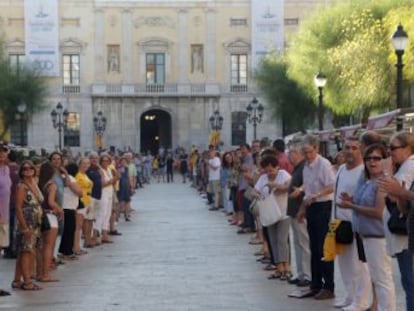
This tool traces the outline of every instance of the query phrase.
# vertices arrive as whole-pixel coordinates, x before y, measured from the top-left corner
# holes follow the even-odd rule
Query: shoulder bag
[[[387,209],[390,214],[390,217],[387,223],[388,228],[390,232],[397,235],[401,235],[405,236],[408,235],[407,224],[407,214],[400,211],[396,203],[391,201],[387,196],[385,201]]]
[[[276,200],[275,196],[272,192],[270,195],[263,199],[263,198],[258,200],[257,202],[257,206],[259,211],[259,217],[260,221],[264,227],[267,227],[272,225],[278,222],[284,218],[285,216],[282,212]]]

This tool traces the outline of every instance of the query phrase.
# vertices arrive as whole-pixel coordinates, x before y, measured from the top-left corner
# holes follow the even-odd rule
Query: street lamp
[[[254,140],[256,140],[257,128],[257,123],[261,123],[263,115],[264,108],[262,104],[260,104],[256,98],[255,96],[252,101],[248,105],[246,109],[247,111],[247,119],[249,123],[253,123],[254,135]]]
[[[20,145],[23,146],[24,146],[24,115],[26,111],[27,107],[26,103],[22,100],[17,107],[18,117],[18,118],[20,121]]]
[[[215,110],[213,114],[209,119],[212,130],[214,130],[218,131],[222,129],[223,123],[223,118],[220,114],[218,110]]]
[[[96,134],[98,139],[97,144],[99,149],[103,148],[102,147],[102,137],[105,131],[106,127],[107,120],[106,119],[103,115],[102,111],[98,111],[96,115],[93,119],[93,123]]]
[[[402,57],[409,40],[407,33],[404,31],[403,26],[399,24],[396,31],[392,37],[392,43],[396,53],[397,57],[397,61],[396,66],[397,70],[396,93],[396,108],[398,109],[403,107],[402,97],[403,77],[403,67],[404,65],[402,61]],[[397,120],[397,129],[398,131],[402,129],[402,120]]]
[[[210,144],[216,146],[219,144],[220,136],[220,130],[222,129],[224,118],[220,115],[219,110],[215,110],[213,114],[209,119],[210,124],[212,130],[210,134]]]
[[[325,86],[327,82],[327,78],[326,77],[323,73],[319,72],[315,75],[314,80],[314,82],[319,91],[319,95],[318,112],[318,128],[320,131],[323,130],[323,119],[324,115],[323,104],[323,89]]]
[[[69,113],[66,108],[63,111],[63,106],[59,101],[56,107],[56,108],[52,110],[51,115],[53,126],[56,129],[58,129],[59,143],[59,151],[63,150],[62,149],[62,130],[66,127],[68,119]]]

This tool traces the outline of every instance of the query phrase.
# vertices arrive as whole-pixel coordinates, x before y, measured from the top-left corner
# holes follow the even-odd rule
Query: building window
[[[11,65],[17,67],[15,68],[19,68],[24,64],[25,60],[25,55],[23,54],[10,54],[9,57],[9,61]]]
[[[236,27],[240,26],[247,27],[247,19],[245,18],[231,18],[230,21],[230,26],[232,27]]]
[[[233,146],[238,146],[246,142],[246,128],[247,112],[239,111],[234,111],[236,112],[232,112],[231,118],[232,130],[232,137],[231,141]]]
[[[79,54],[67,54],[63,56],[63,93],[80,93],[80,58]]]
[[[147,53],[146,56],[146,83],[149,84],[164,84],[165,82],[165,54],[163,53]]]
[[[64,130],[64,146],[73,147],[80,147],[80,115],[79,113],[69,112],[67,122],[66,128]]]
[[[247,90],[247,54],[234,54],[232,55],[231,56],[231,91],[234,92],[246,92]]]

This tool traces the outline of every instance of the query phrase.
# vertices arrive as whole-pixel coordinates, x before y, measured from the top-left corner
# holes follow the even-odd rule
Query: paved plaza
[[[250,235],[236,235],[234,227],[228,225],[223,213],[208,211],[205,203],[194,190],[187,185],[177,182],[173,184],[151,184],[139,190],[133,199],[132,205],[135,210],[131,223],[121,222],[119,229],[124,235],[114,238],[115,244],[100,246],[93,249],[79,260],[60,266],[55,275],[62,281],[58,283],[41,284],[45,288],[38,292],[12,291],[12,296],[0,298],[0,310],[39,311],[63,311],[68,310],[87,311],[212,311],[216,310],[255,311],[334,310],[332,306],[333,301],[316,301],[310,298],[304,300],[288,298],[287,294],[295,287],[279,280],[266,280],[268,273],[262,270],[262,265],[256,262],[253,254],[257,248],[248,244]],[[0,259],[0,287],[9,290],[14,268],[14,260]],[[398,311],[404,309],[402,290],[397,278]],[[341,285],[338,281],[337,295],[341,292]]]

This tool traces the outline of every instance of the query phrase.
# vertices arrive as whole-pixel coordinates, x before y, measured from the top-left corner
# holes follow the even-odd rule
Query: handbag
[[[340,220],[339,226],[336,228],[335,237],[336,242],[342,244],[352,244],[354,236],[352,227],[352,223],[350,221]]]
[[[50,230],[51,229],[51,225],[48,216],[47,218],[47,214],[44,210],[42,215],[41,222],[41,232],[45,232]]]
[[[279,206],[273,193],[270,194],[270,195],[263,199],[263,198],[259,199],[257,202],[259,213],[259,217],[260,221],[264,227],[267,227],[272,225],[276,223],[285,218],[285,216],[282,212]]]
[[[408,235],[407,224],[407,214],[401,212],[395,202],[393,202],[387,197],[385,201],[386,203],[387,209],[390,215],[390,217],[387,223],[388,228],[391,233],[404,236]]]
[[[340,222],[336,229],[335,234],[335,239],[337,243],[342,244],[352,244],[353,242],[354,235],[352,227],[352,223],[349,221],[343,220],[339,220]],[[338,184],[339,178],[341,171],[345,168],[343,168],[338,172],[338,176],[336,180],[336,184],[334,198],[336,198],[336,191]],[[335,202],[334,205],[334,221],[337,220],[337,207]]]

